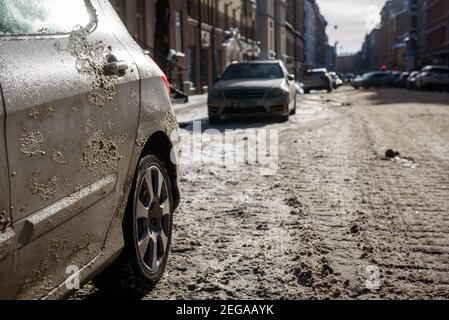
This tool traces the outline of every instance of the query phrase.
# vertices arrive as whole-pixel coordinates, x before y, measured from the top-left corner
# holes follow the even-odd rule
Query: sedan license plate
[[[233,103],[232,106],[234,108],[246,108],[251,107],[254,105],[250,103],[240,102],[235,102],[237,103]]]

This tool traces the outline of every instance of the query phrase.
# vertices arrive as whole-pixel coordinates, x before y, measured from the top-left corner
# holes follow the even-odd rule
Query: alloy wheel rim
[[[136,226],[137,246],[140,259],[151,273],[156,273],[162,264],[168,249],[168,245],[170,226],[170,201],[167,184],[161,170],[156,166],[151,166],[145,173],[140,183],[135,206]]]

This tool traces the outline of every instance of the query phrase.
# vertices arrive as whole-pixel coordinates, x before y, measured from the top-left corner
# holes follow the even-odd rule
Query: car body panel
[[[388,88],[394,87],[396,82],[399,78],[401,74],[402,73],[395,71],[391,71],[393,72],[388,72],[388,74],[384,77],[380,78],[378,84],[377,82],[377,86],[381,87]]]
[[[339,75],[335,72],[330,72],[329,75],[330,75],[332,79],[333,87],[335,89],[337,89],[343,85],[343,82]]]
[[[402,72],[400,76],[396,81],[394,85],[395,87],[402,88],[406,88],[407,84],[407,80],[410,76],[410,73],[408,72]]]
[[[419,74],[419,71],[412,71],[407,79],[406,84],[407,89],[415,89],[416,87],[416,81]]]
[[[295,75],[291,74],[288,73],[288,71],[283,62],[280,62],[280,65],[284,73],[285,80],[285,84],[289,89],[289,103],[288,112],[291,113],[296,107],[296,101],[297,89],[296,84]]]
[[[130,165],[130,170],[128,173],[128,181],[124,184],[128,186],[131,184],[134,173],[134,169],[137,165],[138,161],[147,141],[153,136],[158,133],[162,133],[167,137],[169,145],[168,147],[172,149],[171,159],[174,164],[176,164],[180,156],[179,126],[175,116],[175,112],[166,88],[161,80],[162,71],[159,68],[147,55],[142,54],[142,50],[129,33],[108,0],[98,0],[98,1],[110,23],[111,30],[127,49],[137,65],[137,70],[141,79],[140,88],[140,119]],[[175,198],[175,208],[179,204],[180,198],[179,171],[179,165],[174,165],[172,175],[172,185]]]
[[[63,284],[68,276],[67,267],[73,265],[80,269],[81,283],[85,282],[115,259],[124,245],[122,223],[129,192],[139,158],[147,142],[154,133],[161,132],[168,138],[177,127],[169,97],[161,78],[161,72],[143,53],[142,49],[134,42],[107,1],[91,0],[99,23],[91,33],[74,32],[70,35],[13,37],[0,37],[0,81],[5,95],[7,147],[11,174],[11,217],[15,234],[12,238],[13,253],[8,254],[6,264],[13,267],[14,280],[11,286],[1,282],[2,298],[60,298],[73,291]],[[118,61],[126,61],[129,67],[125,75],[105,79],[91,72],[83,72],[83,58],[92,59],[99,56],[103,64],[105,55],[113,55]],[[0,260],[0,280],[9,272]],[[0,165],[4,168],[0,143]],[[173,184],[177,186],[177,174],[173,174]]]
[[[0,281],[2,289],[0,292],[0,299],[4,299],[8,298],[7,293],[11,291],[13,284],[11,275],[13,270],[13,254],[15,233],[11,226],[11,222],[9,196],[9,174],[4,132],[5,112],[2,94],[2,90],[0,85],[0,219],[2,222],[0,225],[0,271]]]
[[[378,87],[382,87],[385,82],[385,81],[390,74],[389,72],[379,71],[381,72],[373,72],[365,74],[363,76],[358,82],[358,86],[365,88]]]
[[[299,95],[303,95],[304,93],[304,87],[302,82],[296,82],[296,86],[298,88],[296,88],[298,96]]]
[[[419,89],[436,89],[440,90],[445,89],[449,86],[449,68],[442,66],[425,66],[422,70],[416,77],[416,87]]]

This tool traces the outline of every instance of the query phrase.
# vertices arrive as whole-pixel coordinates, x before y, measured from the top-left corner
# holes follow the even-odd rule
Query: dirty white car
[[[297,89],[294,75],[288,73],[287,69],[282,61],[274,60],[264,61],[256,61],[244,62],[231,64],[224,72],[222,76],[209,93],[208,98],[208,106],[209,122],[216,123],[224,119],[228,119],[234,117],[242,117],[252,119],[262,116],[277,117],[284,121],[288,121],[289,116],[296,113]]]
[[[162,276],[167,262],[171,239],[173,214],[179,202],[176,156],[177,147],[171,138],[179,129],[170,101],[167,79],[163,73],[133,40],[107,0],[0,0],[0,294],[0,298],[59,298],[67,296],[88,280],[93,279],[99,288],[134,294],[143,294],[155,286]]]

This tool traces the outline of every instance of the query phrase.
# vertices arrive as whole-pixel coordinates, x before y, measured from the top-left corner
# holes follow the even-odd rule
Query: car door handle
[[[109,62],[104,65],[104,71],[106,75],[113,75],[124,76],[129,67],[128,63],[125,61],[112,61],[114,62]]]

